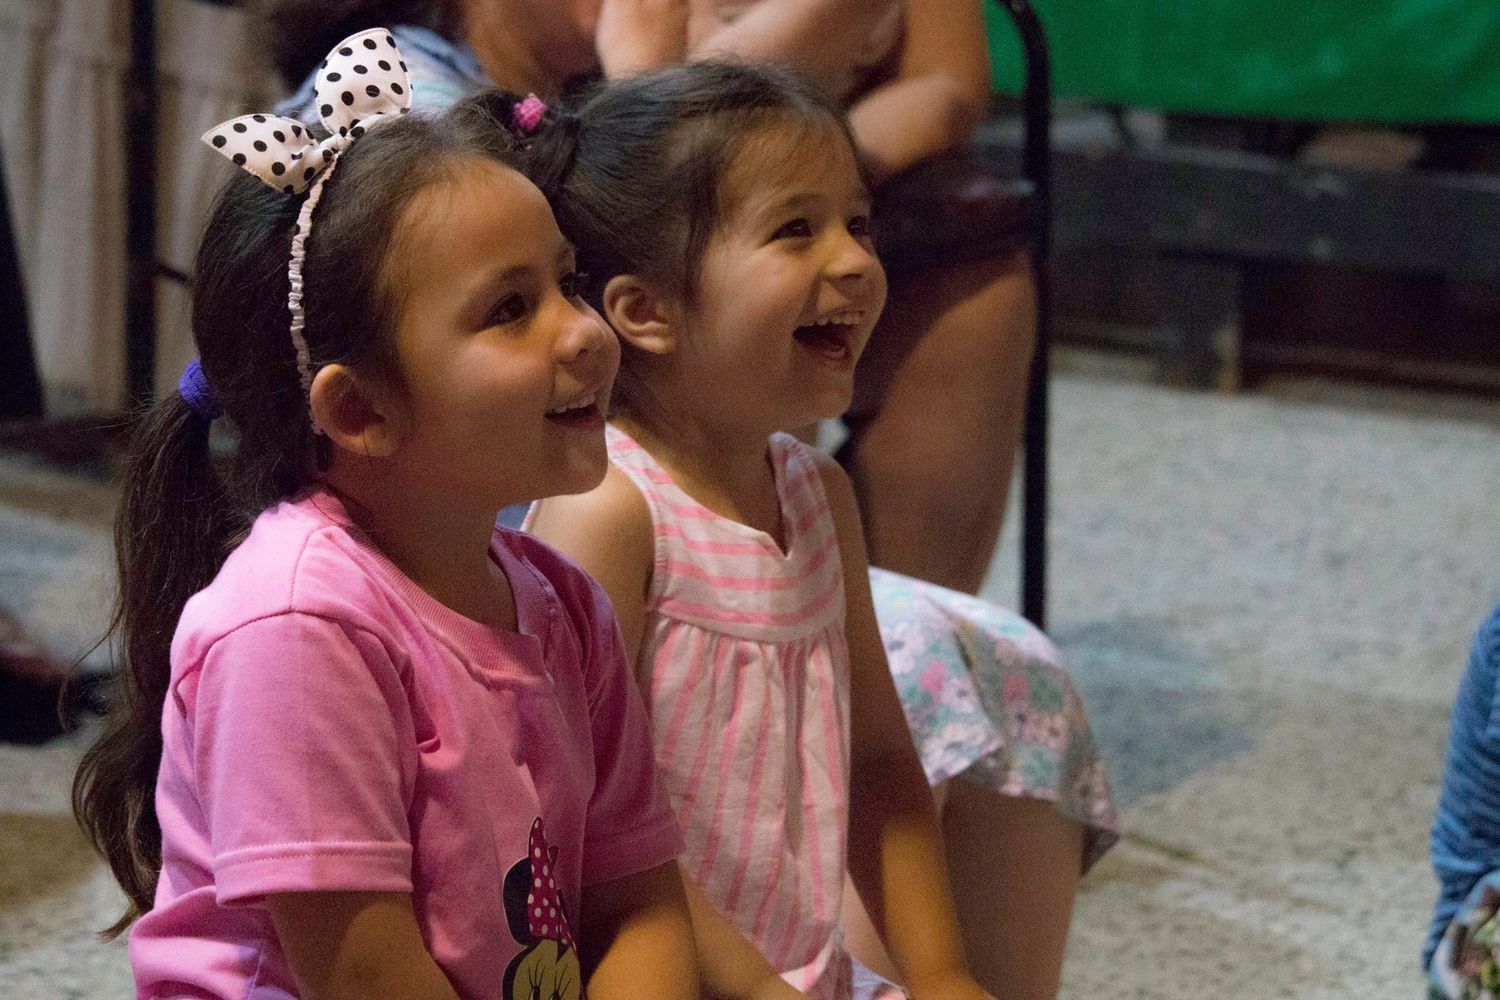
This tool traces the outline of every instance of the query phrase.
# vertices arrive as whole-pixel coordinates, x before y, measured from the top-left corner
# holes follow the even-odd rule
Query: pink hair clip
[[[514,105],[512,117],[512,123],[515,128],[524,135],[529,135],[535,131],[547,110],[547,105],[534,94],[528,94],[525,98]]]

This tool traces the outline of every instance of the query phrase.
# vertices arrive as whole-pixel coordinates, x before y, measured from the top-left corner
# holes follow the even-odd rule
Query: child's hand
[[[954,970],[927,977],[920,981],[915,981],[908,987],[908,993],[911,1000],[997,1000],[974,981],[968,973],[961,970]]]

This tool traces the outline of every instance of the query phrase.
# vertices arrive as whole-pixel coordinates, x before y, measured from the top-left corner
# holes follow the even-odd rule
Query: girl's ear
[[[339,364],[330,364],[318,369],[310,389],[311,412],[318,426],[339,448],[356,455],[372,458],[389,457],[397,447],[399,421],[393,407],[385,394],[376,392],[349,367]]]
[[[603,310],[606,318],[623,341],[648,353],[665,355],[675,352],[680,325],[675,302],[662,295],[652,284],[636,275],[618,275],[607,281],[602,298]]]

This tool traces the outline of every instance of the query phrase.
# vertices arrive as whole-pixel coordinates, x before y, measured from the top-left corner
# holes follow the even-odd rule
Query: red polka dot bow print
[[[527,896],[527,915],[530,934],[535,940],[553,940],[571,948],[574,944],[572,933],[564,913],[556,879],[555,867],[559,849],[546,843],[542,819],[536,818],[532,825],[529,838],[529,850],[532,878],[532,884]]]
[[[407,68],[388,29],[375,27],[356,34],[339,43],[323,62],[315,79],[314,92],[320,118],[329,135],[321,142],[315,141],[304,124],[285,117],[262,114],[244,115],[218,125],[201,137],[210,146],[272,187],[287,193],[302,193],[339,152],[377,123],[409,112],[412,94]]]

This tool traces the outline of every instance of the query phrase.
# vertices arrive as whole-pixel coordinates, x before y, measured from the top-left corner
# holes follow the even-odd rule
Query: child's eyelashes
[[[586,272],[573,271],[565,274],[559,279],[559,288],[564,296],[571,299],[582,298],[590,276]]]
[[[798,218],[782,224],[773,235],[773,239],[808,238],[812,236],[812,227],[809,221],[803,218]]]
[[[525,316],[529,311],[529,303],[524,295],[518,292],[502,296],[491,309],[486,317],[486,326],[505,325],[516,322]]]
[[[778,228],[773,235],[773,240],[790,239],[806,239],[814,237],[816,228],[812,222],[805,218],[798,218],[785,223]],[[845,225],[848,232],[857,239],[864,239],[873,235],[873,226],[871,218],[867,215],[857,215],[848,219]]]
[[[519,291],[515,291],[500,296],[485,316],[484,327],[491,327],[513,324],[525,318],[533,311],[535,296]],[[577,300],[583,297],[588,276],[582,272],[568,271],[557,278],[557,288],[566,299]]]

